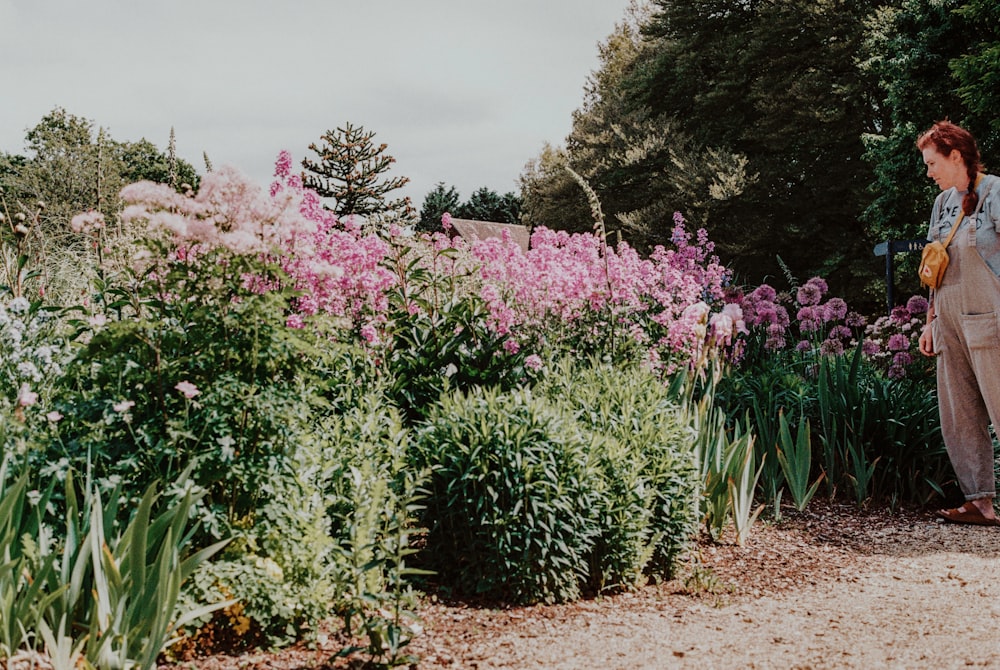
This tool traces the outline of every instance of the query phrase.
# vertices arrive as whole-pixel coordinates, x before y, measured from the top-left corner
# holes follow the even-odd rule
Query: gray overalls
[[[993,447],[988,425],[1000,426],[1000,281],[981,256],[977,248],[977,222],[980,236],[997,235],[986,212],[978,216],[965,218],[948,248],[949,264],[941,285],[936,291],[933,299],[936,318],[932,323],[933,346],[937,354],[937,379],[942,435],[960,487],[967,500],[996,497]],[[956,218],[945,213],[938,220],[946,225],[937,227],[946,233]],[[960,203],[961,193],[943,198],[953,211],[956,195]],[[932,221],[931,236],[936,239],[935,225]]]

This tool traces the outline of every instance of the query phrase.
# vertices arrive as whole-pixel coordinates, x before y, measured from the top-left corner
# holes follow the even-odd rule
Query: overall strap
[[[943,244],[945,248],[949,245],[957,231],[964,217],[964,209],[960,209],[960,213]],[[987,195],[992,186],[992,182],[984,195],[978,199],[977,206],[972,215],[973,219],[977,216],[985,200],[985,195]],[[983,174],[979,174],[976,178],[974,185],[972,185],[973,190],[978,188],[983,178]]]

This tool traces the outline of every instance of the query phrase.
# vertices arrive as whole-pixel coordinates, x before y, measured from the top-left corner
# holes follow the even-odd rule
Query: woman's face
[[[967,189],[970,181],[966,167],[958,150],[954,150],[947,156],[943,155],[932,146],[927,146],[922,152],[924,162],[927,166],[927,176],[935,181],[942,191],[954,187],[963,192]]]

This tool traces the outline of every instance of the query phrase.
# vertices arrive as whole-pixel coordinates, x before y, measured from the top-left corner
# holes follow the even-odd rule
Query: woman
[[[949,263],[940,286],[931,292],[930,307],[919,341],[920,351],[927,356],[937,355],[937,379],[942,435],[965,501],[959,508],[939,510],[937,515],[950,522],[983,525],[1000,525],[992,503],[996,495],[993,448],[989,425],[1000,426],[1000,278],[1000,178],[985,174],[975,139],[968,131],[946,120],[935,124],[918,138],[917,144],[927,168],[927,174],[942,190],[935,202],[927,239],[944,241],[961,212],[959,227],[948,249]]]

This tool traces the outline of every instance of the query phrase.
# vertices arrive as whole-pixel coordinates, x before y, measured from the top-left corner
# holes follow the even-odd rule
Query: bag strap
[[[960,225],[965,214],[963,209],[962,209],[947,237],[943,244],[945,248],[950,244]],[[973,187],[975,190],[980,184],[982,180],[982,174],[978,174]],[[975,211],[974,214],[977,214],[985,198],[980,198]]]

